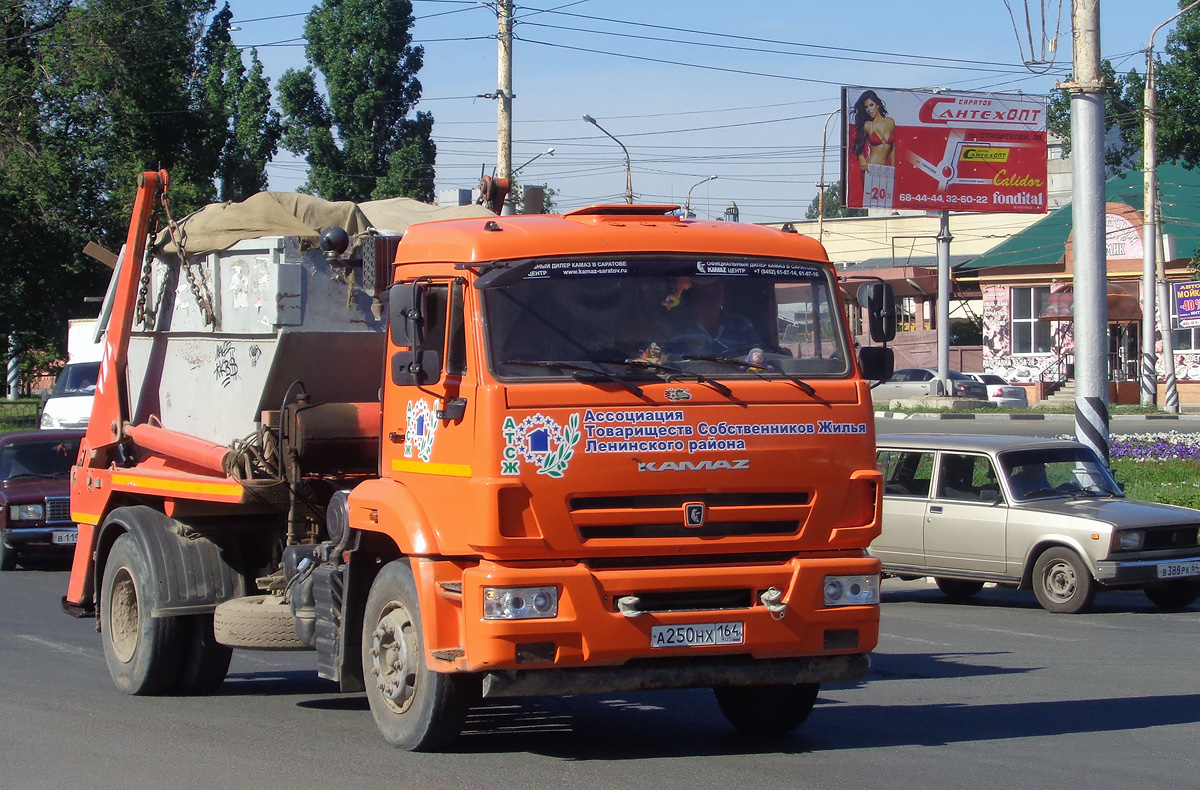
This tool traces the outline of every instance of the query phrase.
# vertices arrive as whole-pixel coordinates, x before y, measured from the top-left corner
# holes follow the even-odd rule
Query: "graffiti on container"
[[[233,344],[229,340],[217,345],[215,374],[222,387],[226,387],[234,380],[238,378],[239,369]]]
[[[262,355],[261,347],[257,344],[252,344],[249,349],[249,354],[252,368],[257,366],[258,361],[261,359]]]

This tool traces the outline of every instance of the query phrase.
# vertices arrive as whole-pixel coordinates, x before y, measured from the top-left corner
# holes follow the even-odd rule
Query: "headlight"
[[[550,618],[557,617],[558,595],[557,587],[545,587],[513,588],[484,588],[484,619],[501,620]]]
[[[1120,530],[1115,533],[1114,540],[1114,549],[1122,551],[1134,551],[1139,550],[1144,546],[1145,530]]]
[[[829,606],[865,605],[879,604],[879,589],[880,577],[876,575],[856,576],[826,576],[824,583],[824,605]]]
[[[29,521],[44,520],[44,504],[24,504],[22,505],[12,505],[9,509],[9,519],[12,521]]]
[[[52,415],[47,413],[43,413],[40,424],[40,429],[54,429],[58,427],[55,423],[55,421]]]

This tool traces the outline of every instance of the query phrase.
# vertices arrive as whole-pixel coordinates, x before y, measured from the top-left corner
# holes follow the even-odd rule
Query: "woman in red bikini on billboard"
[[[863,179],[864,204],[870,203],[867,187],[872,166],[876,165],[888,168],[888,181],[894,179],[895,151],[895,120],[887,115],[886,107],[874,90],[867,90],[860,95],[853,107],[853,118],[856,132],[852,146],[852,154],[857,157]],[[889,193],[887,203],[891,202]]]

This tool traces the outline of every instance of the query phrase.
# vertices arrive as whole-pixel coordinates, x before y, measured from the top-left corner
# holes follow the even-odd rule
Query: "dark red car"
[[[20,553],[52,550],[73,551],[77,539],[77,527],[71,517],[69,475],[76,458],[83,431],[44,430],[0,434],[0,571],[14,570]]]

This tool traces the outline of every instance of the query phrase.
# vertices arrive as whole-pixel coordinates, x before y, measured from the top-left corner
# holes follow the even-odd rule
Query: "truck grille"
[[[70,497],[47,497],[45,501],[46,515],[46,523],[72,523],[70,501]]]
[[[652,494],[583,496],[571,498],[569,505],[571,518],[582,541],[609,539],[629,540],[675,538],[779,536],[799,534],[810,510],[810,494],[806,492],[737,492],[731,493]],[[705,505],[704,523],[699,526],[685,526],[684,506],[696,503]]]

